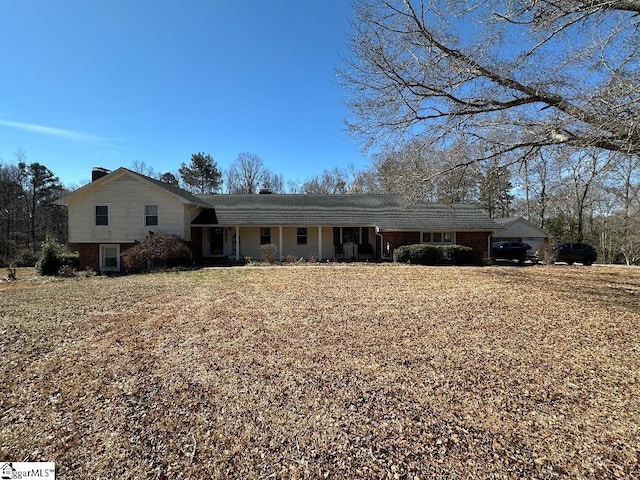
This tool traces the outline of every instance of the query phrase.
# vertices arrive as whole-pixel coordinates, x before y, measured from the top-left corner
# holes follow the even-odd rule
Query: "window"
[[[108,211],[108,206],[104,205],[95,205],[95,226],[109,226]]]
[[[453,236],[452,232],[422,232],[421,239],[422,243],[453,243]]]
[[[360,229],[357,227],[343,227],[342,231],[343,243],[360,243]]]
[[[116,272],[120,270],[120,246],[116,244],[117,245],[100,245],[100,271],[109,271]]]
[[[369,244],[369,227],[333,227],[333,243],[336,244],[348,243]]]
[[[307,243],[307,228],[305,227],[299,227],[301,228],[297,228],[297,244],[300,245],[306,245]]]
[[[158,205],[146,205],[145,208],[145,226],[158,226]]]
[[[260,244],[263,245],[270,244],[271,242],[271,229],[269,228],[260,228]]]

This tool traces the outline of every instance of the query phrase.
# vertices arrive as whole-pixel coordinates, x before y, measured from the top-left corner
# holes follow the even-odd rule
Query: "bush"
[[[39,257],[38,253],[30,249],[22,249],[17,251],[14,255],[12,261],[9,263],[17,267],[34,267]]]
[[[261,245],[260,250],[261,258],[264,262],[268,264],[272,264],[276,262],[277,258],[277,249],[276,245],[270,243],[268,244]]]
[[[135,271],[150,270],[159,267],[172,267],[184,265],[188,265],[190,260],[190,250],[184,241],[174,234],[162,233],[151,235],[127,250],[122,256],[123,263],[126,268],[131,271]]]
[[[448,264],[459,265],[472,263],[473,255],[473,250],[469,247],[458,245],[441,245],[419,244],[415,244],[397,247],[394,251],[394,261],[401,263],[406,263],[422,265],[429,265]]]
[[[71,252],[62,245],[54,240],[48,239],[42,244],[39,257],[35,265],[35,269],[38,274],[44,276],[57,275],[62,269],[78,269],[79,257],[77,253]]]
[[[398,262],[425,265],[437,265],[439,255],[437,246],[426,244],[415,244],[413,245],[408,245],[399,247],[394,250],[394,260]]]
[[[547,265],[554,265],[557,258],[557,251],[552,248],[552,244],[546,242],[537,250],[536,255],[541,262]]]
[[[441,257],[441,263],[456,265],[467,265],[473,263],[473,251],[470,247],[459,245],[445,245],[437,247],[440,249]]]

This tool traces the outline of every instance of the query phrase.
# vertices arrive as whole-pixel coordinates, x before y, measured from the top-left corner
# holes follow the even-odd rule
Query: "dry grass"
[[[3,383],[0,398],[0,460],[56,462],[60,478],[561,478],[640,477],[640,269],[563,267],[504,268],[427,268],[400,266],[325,266],[249,268],[44,282],[21,281],[0,285],[0,361]]]

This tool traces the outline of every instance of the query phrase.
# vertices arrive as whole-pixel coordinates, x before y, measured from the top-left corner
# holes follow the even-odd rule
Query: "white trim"
[[[121,268],[120,248],[120,244],[99,244],[99,261],[100,271],[107,272],[119,272]],[[106,258],[105,251],[109,248],[116,248],[116,267],[107,267],[105,264]]]
[[[235,255],[235,260],[238,261],[240,260],[240,226],[236,224],[235,231],[236,234],[235,243],[236,250]]]
[[[92,213],[94,224],[93,222],[93,227],[96,228],[110,228],[111,206],[109,203],[94,203],[93,205],[93,209]],[[96,208],[100,206],[101,207],[107,207],[107,224],[105,225],[98,225],[96,221],[97,219]]]
[[[420,231],[420,243],[423,244],[446,245],[452,245],[456,243],[456,232],[448,231],[428,231],[422,230],[424,231]],[[442,235],[448,234],[452,237],[450,241],[442,241],[442,240],[438,242],[434,241],[423,241],[424,234],[429,234],[431,239],[434,233],[438,233]]]
[[[157,204],[144,204],[143,209],[143,226],[146,227],[159,227],[160,225],[160,206]],[[149,207],[156,207],[156,212],[157,224],[155,225],[148,225],[147,223],[147,219],[146,208]]]

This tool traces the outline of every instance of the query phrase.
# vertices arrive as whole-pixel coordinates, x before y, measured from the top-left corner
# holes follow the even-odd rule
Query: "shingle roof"
[[[325,195],[299,194],[275,194],[255,195],[199,195],[198,197],[212,207],[215,211],[216,225],[247,225],[264,226],[275,225],[292,226],[339,225],[362,226],[377,226],[382,230],[418,230],[425,229],[479,231],[489,231],[499,229],[498,225],[479,209],[470,205],[418,204],[407,206],[402,196],[395,195],[373,194]],[[205,216],[199,217],[191,223],[196,225],[213,224],[205,222]],[[207,222],[214,217],[207,217]]]
[[[206,203],[202,199],[188,191],[183,189],[178,186],[165,182],[161,181],[137,172],[132,171],[123,167],[122,169],[127,171],[144,179],[177,196],[191,203],[205,207]]]

